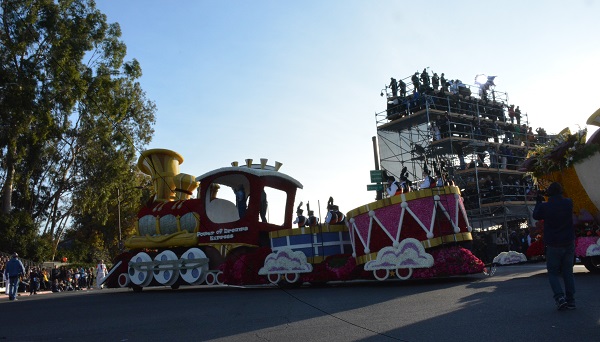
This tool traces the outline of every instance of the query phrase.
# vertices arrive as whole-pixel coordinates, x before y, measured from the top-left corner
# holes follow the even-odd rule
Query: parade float
[[[420,190],[370,203],[343,215],[330,199],[328,206],[331,216],[323,223],[307,220],[305,225],[294,226],[292,222],[296,192],[303,184],[278,170],[281,165],[269,166],[266,159],[255,165],[249,158],[244,165],[234,162],[231,166],[213,170],[198,177],[178,172],[184,157],[173,151],[162,148],[144,151],[138,161],[139,170],[151,176],[155,195],[138,213],[135,235],[124,240],[125,251],[114,259],[113,266],[103,281],[108,287],[130,287],[137,291],[150,286],[213,285],[299,284],[308,283],[317,284],[358,279],[384,280],[395,275],[398,279],[423,278],[480,273],[484,264],[460,244],[471,240],[470,230],[458,188],[453,186]],[[283,224],[272,224],[261,219],[262,195],[266,188],[273,188],[285,194]],[[219,197],[219,192],[238,190],[244,193],[244,210],[240,211],[239,204]]]
[[[581,129],[574,133],[566,128],[547,144],[538,146],[529,156],[520,168],[525,171],[531,172],[537,180],[539,188],[543,191],[551,182],[560,182],[564,188],[564,196],[572,199],[574,208],[573,221],[576,232],[576,255],[590,272],[600,273],[600,187],[598,181],[598,171],[600,167],[600,134],[598,130],[587,140],[587,129]],[[544,252],[543,239],[538,239],[527,251],[528,257],[542,256]],[[587,120],[586,124],[600,126],[600,108]],[[543,222],[536,222],[536,233],[543,237]]]
[[[459,81],[428,84],[429,77],[424,69],[421,84],[413,77],[413,87],[395,89],[393,85],[381,92],[387,102],[387,110],[376,114],[377,140],[373,139],[376,164],[367,190],[376,191],[375,200],[342,214],[329,198],[327,219],[319,222],[307,204],[308,218],[302,216],[302,203],[294,210],[297,189],[303,189],[300,182],[280,171],[281,163],[270,166],[265,158],[254,164],[252,159],[207,172],[198,177],[178,172],[184,156],[167,149],[154,149],[143,152],[138,161],[139,170],[151,177],[155,196],[139,211],[134,235],[124,241],[125,251],[113,260],[113,267],[102,281],[109,287],[130,287],[137,291],[145,287],[193,285],[250,285],[273,284],[282,285],[321,284],[334,281],[427,279],[487,272],[485,263],[471,252],[475,233],[531,223],[530,214],[535,202],[525,190],[529,185],[524,181],[532,171],[517,168],[530,155],[529,165],[540,165],[536,174],[539,184],[550,180],[578,181],[580,186],[566,184],[578,205],[578,218],[595,229],[578,243],[578,253],[591,271],[598,270],[597,256],[600,248],[596,237],[599,202],[597,187],[593,180],[600,158],[586,147],[586,158],[576,159],[585,138],[566,134],[562,140],[570,143],[566,150],[560,141],[550,142],[540,133],[532,140],[525,133],[529,127],[522,119],[519,109],[508,105],[508,95],[494,90],[493,76],[471,90]],[[566,158],[564,167],[553,170],[533,161],[536,154],[542,155],[544,150],[559,144]],[[265,221],[266,200],[265,190],[275,190],[284,196],[279,197],[282,222]],[[514,251],[499,253],[489,264],[511,264],[526,261],[525,255]],[[386,181],[402,181],[395,193],[386,191]],[[484,180],[493,177],[499,181],[490,187]],[[220,195],[236,193],[234,200]],[[513,184],[513,178],[520,178],[521,184]],[[509,119],[504,113],[509,107]]]

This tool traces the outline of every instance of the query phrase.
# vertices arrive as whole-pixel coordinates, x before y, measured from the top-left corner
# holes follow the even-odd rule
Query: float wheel
[[[406,280],[410,278],[412,276],[413,270],[412,268],[400,268],[395,270],[397,278],[398,278],[401,280]]]
[[[143,266],[135,268],[132,265],[136,263],[145,263],[147,264],[152,262],[152,258],[145,252],[141,252],[132,257],[129,263],[128,272],[131,282],[136,285],[142,287],[149,285],[153,278],[153,267],[149,266]]]
[[[285,276],[287,282],[292,284],[293,283],[297,283],[300,278],[300,277],[299,273],[287,273]]]
[[[216,282],[217,276],[215,272],[208,272],[206,275],[205,281],[207,285],[214,285]]]
[[[128,286],[130,283],[130,279],[128,273],[122,273],[118,276],[117,280],[119,287],[123,288],[128,287]]]
[[[182,268],[179,270],[181,278],[187,283],[193,285],[197,285],[203,283],[208,272],[208,263],[205,263],[200,266],[195,267],[191,268]],[[181,259],[182,263],[191,262],[195,262],[201,259],[207,259],[207,257],[201,249],[193,247],[195,248],[191,248],[182,254]]]
[[[224,285],[224,273],[222,271],[218,271],[215,276],[216,282],[219,285]]]
[[[600,256],[590,256],[582,258],[582,262],[588,271],[589,271],[596,274],[600,273]]]
[[[389,276],[389,270],[385,269],[378,269],[373,271],[374,278],[380,281],[386,280]]]
[[[178,280],[180,273],[178,267],[172,263],[178,260],[177,255],[173,251],[169,250],[165,250],[157,255],[154,259],[157,265],[154,269],[154,279],[163,285],[169,286],[174,284]],[[161,264],[161,262],[166,262],[166,264]]]
[[[281,275],[279,274],[268,274],[267,279],[268,277],[269,282],[271,282],[273,284],[278,284],[281,279]]]

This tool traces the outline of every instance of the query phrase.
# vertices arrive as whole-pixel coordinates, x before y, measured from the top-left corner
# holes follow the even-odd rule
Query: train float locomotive
[[[263,158],[260,164],[252,164],[252,160],[211,171],[198,177],[178,172],[184,158],[176,152],[164,149],[152,149],[142,153],[138,162],[139,169],[152,177],[155,197],[139,211],[135,235],[123,241],[127,251],[117,256],[110,271],[103,281],[107,287],[130,287],[137,291],[150,286],[210,285],[297,284],[359,279],[385,280],[394,275],[400,279],[433,277],[476,273],[483,272],[484,264],[462,245],[471,243],[472,238],[459,189],[454,186],[419,190],[369,203],[348,212],[345,219],[293,228],[294,201],[297,189],[303,185],[293,178],[279,171],[280,163],[270,167]],[[266,188],[276,189],[284,195],[283,224],[271,224],[260,217],[265,204],[263,193]],[[248,198],[245,213],[230,200],[219,198],[218,191],[241,190]],[[190,198],[197,188],[197,198]],[[334,207],[331,198],[328,207]]]

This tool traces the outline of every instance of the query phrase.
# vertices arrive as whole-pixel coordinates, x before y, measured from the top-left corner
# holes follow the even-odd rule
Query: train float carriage
[[[302,187],[301,183],[279,171],[280,163],[270,167],[264,158],[259,165],[250,160],[239,167],[235,161],[231,167],[217,169],[196,177],[178,172],[184,157],[165,148],[144,151],[138,162],[139,169],[152,177],[155,196],[138,214],[137,234],[125,240],[127,251],[116,257],[113,266],[104,281],[109,287],[131,287],[136,290],[151,286],[171,286],[207,284],[297,284],[359,279],[384,280],[395,274],[401,279],[424,278],[481,272],[484,264],[459,245],[471,242],[471,233],[458,188],[453,186],[420,190],[373,202],[350,211],[346,216],[338,212],[339,219],[333,225],[328,223],[292,228],[293,207],[297,189]],[[285,194],[282,225],[265,222],[260,218],[263,200],[262,193],[267,188],[275,189]],[[219,192],[242,188],[248,198],[246,211],[241,216],[235,203],[219,196]],[[331,210],[338,210],[330,197]],[[197,198],[190,197],[197,188]]]
[[[364,270],[372,272],[375,279],[385,280],[392,274],[404,280],[413,276],[420,278],[476,273],[483,272],[484,264],[468,250],[472,240],[471,231],[459,189],[455,186],[445,186],[425,189],[404,193],[364,205],[351,211],[347,215],[354,256],[358,265],[363,265]]]

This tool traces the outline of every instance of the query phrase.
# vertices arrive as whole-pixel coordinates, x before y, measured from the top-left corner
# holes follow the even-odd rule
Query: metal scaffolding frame
[[[535,202],[528,194],[532,186],[522,180],[527,174],[517,169],[536,143],[544,143],[547,137],[528,134],[527,114],[523,115],[524,122],[513,123],[507,115],[508,94],[494,89],[487,93],[480,91],[480,87],[462,84],[460,89],[455,88],[453,92],[430,88],[415,93],[410,85],[407,90],[408,96],[394,96],[386,85],[381,94],[386,95],[387,109],[375,114],[377,127],[380,167],[398,180],[402,168],[406,167],[414,187],[420,181],[424,167],[433,170],[433,161],[438,167],[445,163],[447,175],[461,190],[472,228],[484,230],[510,224],[525,225],[528,221]]]

